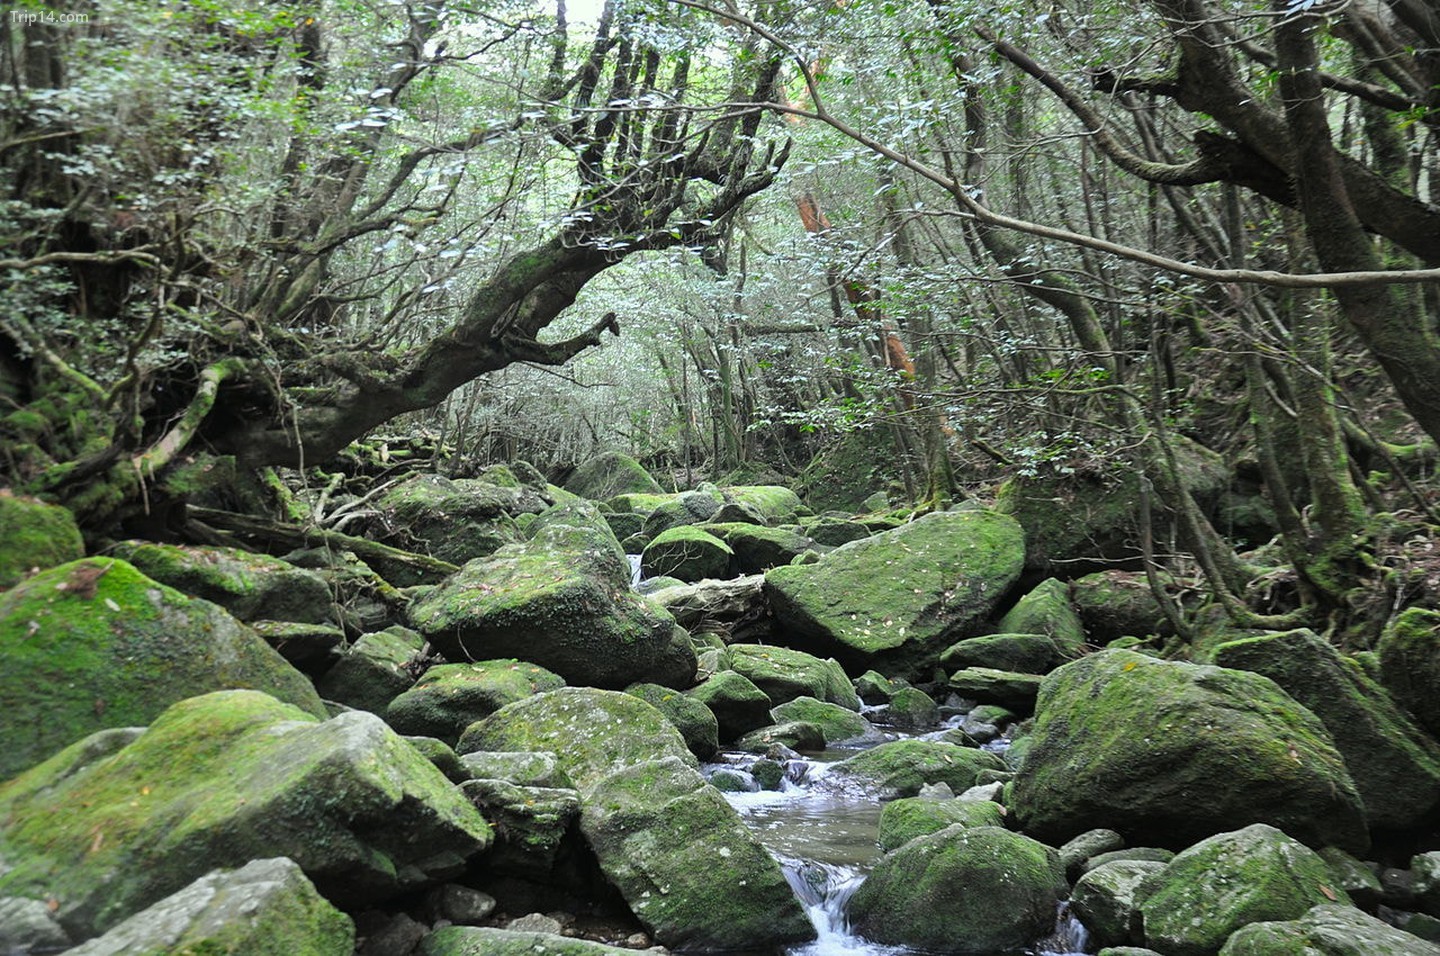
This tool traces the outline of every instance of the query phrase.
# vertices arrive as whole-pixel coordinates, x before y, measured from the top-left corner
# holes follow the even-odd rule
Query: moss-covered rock
[[[461,783],[460,790],[496,829],[496,841],[484,858],[487,872],[508,877],[517,877],[545,885],[563,884],[567,879],[562,861],[575,858],[581,851],[575,827],[580,814],[580,796],[574,788],[538,786],[486,776],[479,776]]]
[[[1182,847],[1196,840],[1250,821],[1279,825],[1307,843],[1362,850],[1369,844],[1359,794],[1322,723],[1311,713],[1262,675],[1216,667],[1163,661],[1125,650],[1105,650],[1061,667],[1045,678],[1037,704],[1034,741],[1013,783],[1010,806],[1025,831],[1057,845],[1082,831],[1102,826],[1121,832],[1131,844]]]
[[[1297,920],[1253,923],[1236,931],[1220,951],[1220,956],[1438,956],[1440,946],[1394,927],[1353,907],[1336,904],[1325,904],[1314,907]]]
[[[982,954],[1018,950],[1033,943],[1053,930],[1056,905],[1067,889],[1054,850],[1024,836],[996,827],[967,827],[958,825],[912,840],[882,859],[851,899],[849,913],[854,930],[870,940],[954,954]]]
[[[1147,944],[1173,956],[1215,956],[1234,931],[1253,922],[1298,919],[1314,906],[1336,901],[1350,904],[1342,889],[1330,886],[1332,875],[1323,860],[1312,850],[1273,827],[1255,823],[1245,829],[1214,835],[1180,853],[1158,873],[1140,906]]]
[[[687,692],[688,696],[710,709],[717,719],[721,741],[733,740],[752,730],[768,725],[771,721],[770,714],[771,700],[759,687],[736,671],[727,670],[717,672]]]
[[[511,657],[537,664],[572,682],[604,687],[623,687],[640,680],[682,686],[694,679],[695,661],[688,642],[675,641],[675,623],[667,611],[630,591],[630,569],[616,541],[593,506],[571,505],[550,510],[536,519],[534,537],[469,563],[410,607],[411,624],[451,662]]]
[[[608,500],[618,495],[629,494],[662,494],[662,488],[648,472],[634,459],[620,452],[608,451],[582,462],[564,483],[564,489],[583,498],[599,501]]]
[[[1005,770],[1005,763],[993,753],[943,742],[917,739],[887,742],[834,765],[833,772],[861,780],[885,793],[891,792],[901,796],[915,796],[925,784],[945,783],[957,794],[975,785],[977,774],[984,770]]]
[[[694,582],[709,578],[725,578],[735,553],[724,541],[693,525],[682,525],[673,527],[659,533],[646,545],[642,555],[642,572],[648,576],[670,576],[686,582]]]
[[[853,682],[857,695],[865,704],[878,705],[888,703],[899,689],[909,685],[905,680],[890,678],[872,669],[864,673]]]
[[[676,527],[700,524],[712,519],[724,500],[713,487],[689,491],[667,497],[655,504],[647,513],[641,532],[653,539],[664,531]],[[633,495],[628,499],[632,507],[636,504]]]
[[[803,514],[809,513],[796,493],[790,489],[779,485],[737,485],[725,487],[721,492],[725,501],[740,504],[756,512],[771,526],[793,523]]]
[[[748,753],[765,754],[778,745],[799,752],[820,752],[827,747],[826,731],[818,724],[810,721],[788,720],[756,729],[741,736],[733,744],[734,749]],[[764,789],[779,789],[779,776],[783,776],[783,767],[776,779],[773,786],[767,785]],[[759,780],[760,774],[755,767],[751,769]]]
[[[900,687],[892,695],[884,717],[885,722],[894,727],[909,729],[920,729],[932,727],[940,722],[940,709],[934,700],[927,694],[915,687]]]
[[[1001,805],[991,801],[909,797],[887,802],[882,809],[877,840],[882,851],[889,852],[916,838],[938,832],[952,826],[976,827],[985,826],[1003,827],[1005,810]]]
[[[1411,608],[1401,613],[1385,630],[1377,647],[1379,657],[1382,682],[1400,705],[1410,712],[1431,735],[1440,737],[1440,612],[1427,609]]]
[[[1434,818],[1440,807],[1440,745],[1426,735],[1394,704],[1386,690],[1312,631],[1301,629],[1222,644],[1211,657],[1216,665],[1256,672],[1271,678],[1288,694],[1312,711],[1328,729],[1350,772],[1364,804],[1366,821],[1372,829],[1410,829]]]
[[[173,704],[132,742],[100,758],[84,740],[0,787],[0,855],[14,867],[0,877],[0,894],[59,900],[58,919],[77,939],[92,937],[218,867],[241,866],[251,860],[285,855],[299,864],[324,895],[364,906],[458,872],[467,856],[487,846],[492,836],[484,820],[429,761],[373,715],[356,711],[319,723],[304,711],[254,691],[220,691]]]
[[[825,547],[837,547],[870,536],[873,531],[863,523],[835,515],[821,515],[810,519],[802,520],[801,525],[805,534],[816,544]]]
[[[864,511],[867,498],[901,478],[894,441],[888,428],[863,428],[846,431],[834,436],[806,467],[799,486],[807,503],[816,511],[834,510],[849,513]]]
[[[76,956],[166,956],[170,954],[292,954],[296,956],[352,956],[356,931],[351,919],[322,898],[297,864],[284,857],[252,861],[236,870],[216,870],[117,925],[102,936],[68,951]]]
[[[633,956],[634,950],[615,947],[592,941],[541,932],[521,931],[488,927],[447,926],[427,935],[421,942],[417,956],[538,956]]]
[[[690,584],[667,578],[651,579],[671,582],[669,586],[647,591],[649,597],[672,613],[679,624],[693,632],[708,630],[724,632],[734,631],[742,622],[762,619],[769,614],[762,592],[763,578],[759,574],[725,580],[705,580]]]
[[[1086,636],[1082,622],[1070,602],[1068,585],[1060,580],[1052,578],[1044,581],[1027,593],[1001,618],[996,627],[998,632],[1041,634],[1051,636],[1061,656],[1067,659],[1079,656],[1084,650]]]
[[[739,523],[712,523],[702,525],[703,530],[724,542],[732,551],[732,569],[739,574],[761,573],[774,567],[789,565],[800,554],[813,550],[812,542],[803,535],[791,530]]]
[[[864,736],[871,731],[870,724],[856,712],[832,703],[821,701],[809,696],[802,696],[786,702],[772,709],[771,714],[776,722],[801,721],[816,725],[822,731],[824,743],[834,743]]]
[[[1070,901],[1072,910],[1089,932],[1094,943],[1100,946],[1117,946],[1142,942],[1144,938],[1143,921],[1140,914],[1139,897],[1146,882],[1164,869],[1165,863],[1153,861],[1116,860],[1097,867],[1085,873],[1075,882]]]
[[[1070,599],[1092,644],[1103,646],[1122,637],[1144,638],[1149,635],[1168,637],[1174,634],[1173,626],[1169,623],[1143,573],[1111,570],[1085,575],[1070,583]]]
[[[391,701],[384,715],[388,723],[402,734],[430,736],[454,744],[469,725],[512,703],[534,694],[557,689],[566,685],[562,678],[540,666],[510,658],[431,667],[412,687]]]
[[[973,667],[957,671],[950,676],[947,686],[959,695],[982,703],[997,704],[1019,714],[1032,714],[1042,680],[1040,675],[1003,671],[985,667]]]
[[[14,586],[33,570],[43,570],[84,557],[84,543],[72,514],[64,508],[27,497],[15,495],[7,489],[0,489],[0,590]]]
[[[860,710],[860,699],[839,663],[833,659],[823,660],[811,654],[784,647],[753,644],[732,644],[729,649],[730,666],[765,692],[772,704],[777,706],[801,696],[808,696],[855,711]]]
[[[390,701],[415,683],[411,667],[421,653],[425,641],[415,632],[396,626],[385,630],[364,634],[342,652],[338,661],[318,681],[316,687],[323,698],[339,702],[349,707],[383,715]]]
[[[552,751],[581,794],[581,828],[604,872],[656,938],[667,946],[706,949],[760,948],[810,938],[814,933],[776,864],[717,791],[705,783],[681,735],[658,710],[634,696],[584,688],[566,688],[514,703],[467,730],[459,750]]]
[[[173,702],[221,688],[251,688],[264,691],[320,717],[326,713],[311,684],[253,632],[216,605],[189,597],[146,577],[126,562],[92,557],[42,572],[0,595],[0,700],[0,735],[7,743],[0,751],[0,778],[7,777],[99,729],[147,724]]]
[[[639,683],[626,688],[626,692],[640,698],[663,713],[680,732],[690,750],[698,759],[707,760],[719,750],[719,731],[718,722],[713,711],[703,703],[678,691],[655,684]]]
[[[789,644],[835,658],[858,671],[872,666],[899,674],[923,670],[946,646],[978,627],[1017,579],[1023,566],[1023,536],[1013,519],[987,511],[929,514],[908,525],[836,549],[813,564],[776,568],[766,574],[765,586],[779,626],[789,629]]]
[[[249,622],[261,619],[307,623],[324,622],[330,615],[332,598],[328,584],[320,575],[269,556],[230,548],[183,546],[131,541],[118,544],[112,550],[113,555],[128,561],[145,575],[191,596],[217,603],[240,620]]]
[[[941,654],[939,662],[947,671],[976,667],[1032,674],[1044,674],[1079,655],[1064,653],[1059,644],[1047,634],[999,633],[969,638],[953,645]]]

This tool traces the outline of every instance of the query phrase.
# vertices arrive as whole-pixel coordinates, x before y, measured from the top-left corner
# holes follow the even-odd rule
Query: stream
[[[826,780],[832,765],[866,747],[907,735],[883,727],[852,749],[839,749],[788,761],[781,789],[725,793],[727,799],[780,863],[790,885],[804,905],[818,934],[814,942],[786,950],[789,956],[921,956],[921,950],[872,943],[850,932],[846,915],[847,904],[881,854],[876,840],[882,805],[877,796],[850,786],[843,787]],[[1079,956],[1087,945],[1085,930],[1061,907],[1054,934],[1025,952],[1038,956]],[[741,770],[757,758],[753,754],[727,753],[704,768],[707,775],[717,769]],[[997,953],[992,956],[1017,956],[1012,953]]]

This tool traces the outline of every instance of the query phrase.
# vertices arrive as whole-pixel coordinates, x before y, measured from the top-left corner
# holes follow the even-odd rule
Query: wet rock
[[[737,739],[734,744],[736,750],[753,753],[766,753],[778,744],[794,751],[815,753],[824,750],[827,744],[826,734],[822,727],[810,721],[795,720],[781,722],[751,731]],[[766,789],[778,789],[777,785]]]
[[[930,696],[917,688],[911,687],[904,687],[896,690],[885,713],[885,721],[895,727],[910,729],[920,729],[932,727],[940,722],[940,711],[938,706]]]
[[[988,801],[950,799],[940,800],[920,796],[899,799],[885,803],[879,821],[878,842],[882,851],[887,852],[899,848],[913,839],[938,832],[952,826],[977,827],[982,826],[1003,827],[1005,810],[1000,804]]]
[[[216,870],[113,927],[106,934],[68,951],[75,956],[131,956],[142,953],[285,953],[309,956],[352,956],[356,931],[351,919],[322,898],[297,864],[287,858],[255,860],[233,871]]]
[[[855,932],[875,941],[959,954],[984,954],[1022,949],[1053,929],[1056,905],[1067,888],[1054,851],[1026,837],[997,827],[967,828],[959,825],[913,840],[882,858],[851,900],[849,911]]]
[[[7,892],[60,900],[59,921],[76,938],[92,937],[220,866],[238,866],[253,860],[285,855],[298,863],[323,894],[361,905],[419,888],[460,871],[467,856],[488,846],[492,834],[482,818],[433,765],[374,716],[357,710],[320,723],[301,710],[254,691],[222,691],[173,704],[130,744],[97,759],[84,740],[0,787],[0,853],[13,867],[4,878]]]
[[[778,724],[797,720],[815,725],[822,733],[822,742],[831,744],[864,736],[872,730],[871,725],[860,715],[839,705],[818,700],[812,697],[804,696],[786,702],[772,709],[770,714]]]
[[[626,692],[643,700],[660,710],[681,733],[692,753],[701,760],[709,759],[719,750],[719,725],[714,712],[703,703],[678,691],[655,684],[635,684],[626,688]]]
[[[727,577],[734,553],[724,541],[695,526],[684,525],[670,528],[657,534],[645,547],[642,556],[642,572],[647,576],[669,576],[688,582],[697,582],[703,579]]]
[[[326,713],[310,682],[248,628],[215,604],[190,597],[146,577],[128,563],[117,559],[89,558],[42,572],[0,595],[0,651],[6,662],[0,670],[0,740],[0,779],[6,778],[100,729],[148,724],[168,706],[185,698],[223,688],[251,688],[263,691],[321,717]]]
[[[414,685],[391,701],[384,715],[388,723],[400,733],[435,737],[453,745],[468,726],[506,705],[534,694],[563,687],[566,681],[540,666],[510,658],[467,663],[439,665],[428,669]]]
[[[294,566],[273,557],[232,548],[184,546],[131,541],[118,543],[110,553],[131,563],[140,573],[186,594],[219,604],[240,620],[249,622],[264,619],[305,623],[322,623],[330,616],[332,597],[326,581],[317,573]]]
[[[912,739],[885,743],[835,764],[831,772],[860,780],[884,792],[893,792],[901,796],[914,796],[924,784],[944,782],[957,792],[966,790],[976,783],[976,776],[982,769],[1004,770],[1004,763],[997,755],[988,752],[935,741]]]
[[[948,645],[981,625],[1019,576],[1024,557],[1022,532],[1011,518],[987,512],[930,513],[905,526],[836,549],[813,564],[778,568],[767,573],[765,585],[778,625],[794,634],[789,643],[819,654],[833,656],[856,670],[875,667],[904,676],[924,669]]]
[[[1147,944],[1173,956],[1215,956],[1233,932],[1250,923],[1266,920],[1298,919],[1314,906],[1335,901],[1351,903],[1342,889],[1328,885],[1334,880],[1325,862],[1312,850],[1270,825],[1254,824],[1241,830],[1214,835],[1181,852],[1155,876],[1152,888],[1141,902]]]
[[[771,700],[759,687],[736,671],[728,670],[718,672],[687,692],[688,696],[709,708],[717,718],[720,740],[725,741],[733,740],[751,731],[770,724]]]
[[[751,681],[767,695],[774,707],[805,695],[858,713],[860,700],[844,670],[835,659],[823,659],[804,652],[785,647],[739,643],[729,646],[730,667]]]
[[[1090,932],[1093,942],[1101,946],[1114,946],[1144,942],[1143,924],[1137,899],[1145,882],[1163,870],[1166,864],[1151,861],[1117,860],[1096,867],[1079,878],[1073,889],[1070,902],[1072,910]]]
[[[80,559],[84,556],[84,543],[73,516],[67,509],[29,497],[16,495],[4,488],[0,493],[0,589],[11,588],[33,571],[42,570]]]
[[[1237,930],[1220,951],[1221,956],[1362,956],[1438,956],[1440,946],[1395,928],[1352,907],[1332,904],[1322,904],[1311,909],[1298,919],[1289,921],[1256,922]]]
[[[1363,851],[1368,844],[1361,801],[1343,761],[1320,721],[1265,677],[1247,672],[1156,659],[1124,650],[1105,650],[1061,667],[1043,679],[1031,746],[1013,782],[1011,807],[1024,831],[1057,844],[1097,826],[1118,830],[1133,844],[1178,847],[1248,821],[1269,822],[1313,845]]]

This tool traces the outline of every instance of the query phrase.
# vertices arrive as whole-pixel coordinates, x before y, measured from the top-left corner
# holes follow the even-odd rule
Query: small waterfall
[[[641,569],[642,556],[638,554],[627,554],[626,557],[631,569],[631,581],[630,585],[632,590],[637,588],[642,578],[642,567]]]
[[[864,875],[854,867],[790,858],[780,858],[782,869],[797,897],[804,906],[817,932],[817,939],[812,943],[789,950],[790,956],[879,956],[889,951],[850,934],[845,910],[851,897],[864,880]]]
[[[1089,947],[1089,935],[1086,929],[1070,910],[1068,901],[1060,903],[1057,909],[1056,926],[1054,932],[1037,944],[1036,949],[1039,956],[1068,956],[1085,953]]]

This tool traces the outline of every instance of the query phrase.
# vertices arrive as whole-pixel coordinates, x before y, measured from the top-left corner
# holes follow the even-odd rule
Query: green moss
[[[855,711],[860,710],[860,700],[844,671],[834,659],[827,660],[787,647],[752,644],[731,644],[729,650],[730,667],[764,691],[774,706],[801,696],[808,696]]]
[[[311,684],[251,631],[215,605],[186,596],[147,577],[123,560],[90,558],[45,571],[0,596],[0,651],[7,664],[0,672],[0,698],[7,702],[0,714],[0,734],[9,742],[0,754],[0,777],[9,776],[99,729],[147,724],[174,701],[221,688],[247,687],[262,690],[320,717],[326,713]]]
[[[936,741],[910,739],[885,743],[834,765],[835,772],[858,778],[883,791],[893,791],[902,796],[914,796],[926,784],[945,783],[957,794],[975,785],[977,774],[983,770],[1005,770],[1006,766],[1001,758],[992,753]]]
[[[329,616],[331,603],[330,589],[321,576],[268,556],[231,548],[182,546],[130,541],[117,544],[111,553],[130,562],[145,575],[192,596],[215,602],[242,620],[268,619],[319,624]]]
[[[642,555],[642,569],[647,576],[671,576],[687,582],[726,577],[734,552],[724,541],[692,525],[680,525],[663,530],[647,544]]]
[[[799,496],[788,488],[777,485],[744,485],[728,487],[722,490],[725,500],[747,506],[759,514],[768,524],[775,525],[794,521],[805,509]]]
[[[1000,804],[989,801],[964,800],[952,799],[944,800],[910,797],[887,802],[882,809],[879,825],[878,842],[882,851],[889,852],[916,838],[940,831],[955,825],[971,827],[1004,825],[1004,809]]]
[[[662,488],[654,479],[636,460],[618,452],[606,452],[581,464],[564,484],[566,490],[581,497],[594,500],[607,500],[623,494],[659,494]]]
[[[813,724],[822,731],[824,743],[829,744],[864,736],[871,730],[869,723],[857,713],[835,704],[818,700],[812,697],[801,696],[772,708],[771,715],[777,723],[796,721]]]
[[[1440,736],[1440,611],[1412,607],[1401,613],[1385,630],[1376,649],[1379,656],[1381,681],[1399,703],[1411,713],[1432,735]]]
[[[1054,642],[1058,653],[1066,659],[1078,656],[1084,649],[1086,637],[1080,618],[1071,605],[1068,586],[1062,581],[1052,578],[1043,582],[1022,597],[1012,609],[1003,616],[996,626],[998,632],[1048,635]]]
[[[502,659],[431,667],[414,685],[391,701],[385,713],[386,721],[400,733],[428,736],[453,744],[468,726],[507,705],[535,694],[564,687],[565,680],[541,666],[510,658]]]
[[[663,713],[683,736],[689,749],[701,760],[707,760],[717,752],[719,745],[719,727],[714,713],[702,703],[677,690],[650,683],[639,683],[626,688],[626,692],[640,698]]]
[[[84,543],[73,516],[66,509],[31,498],[14,495],[0,490],[0,591],[16,585],[33,569],[45,569],[84,557]]]
[[[1057,642],[1047,634],[999,633],[966,639],[947,649],[938,660],[947,671],[972,667],[986,667],[1002,670],[1043,675],[1077,654],[1063,654]]]

